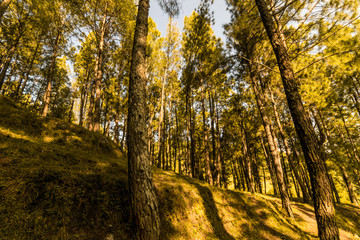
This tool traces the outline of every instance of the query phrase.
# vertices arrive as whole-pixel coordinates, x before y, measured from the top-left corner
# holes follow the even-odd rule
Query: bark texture
[[[60,41],[61,33],[61,28],[60,28],[57,33],[57,36],[54,44],[52,57],[49,70],[48,73],[47,84],[46,89],[44,94],[43,105],[42,116],[45,117],[47,116],[51,99],[52,84],[54,77],[58,52],[59,45]]]
[[[160,227],[160,222],[158,208],[158,203],[152,179],[150,161],[147,145],[147,126],[146,121],[147,117],[146,104],[146,43],[148,28],[149,0],[140,0],[138,10],[134,39],[129,86],[128,124],[127,133],[128,157],[128,173],[132,215],[135,227],[135,234],[134,238],[140,240],[155,240],[159,239]]]
[[[105,13],[103,17],[100,33],[97,40],[98,42],[98,52],[95,65],[95,91],[96,95],[94,105],[94,114],[93,131],[98,132],[100,131],[101,113],[101,88],[102,84],[103,68],[104,54],[105,34],[107,30],[107,23],[106,25],[107,16],[106,12]],[[105,12],[106,10],[107,6],[106,4],[105,9]]]
[[[298,83],[295,78],[290,59],[288,54],[285,40],[280,30],[276,27],[275,22],[269,11],[265,0],[255,0],[265,28],[270,41],[276,56],[281,75],[284,88],[290,110],[297,134],[301,144],[310,176],[313,192],[314,207],[315,211],[318,228],[318,233],[321,240],[330,239],[339,239],[339,230],[336,223],[335,214],[335,209],[333,199],[333,195],[325,164],[325,153],[323,147],[318,140],[315,131],[312,126],[309,118],[303,106],[299,90]]]
[[[264,92],[260,92],[260,89],[256,80],[255,73],[252,67],[252,61],[249,65],[250,77],[257,104],[262,120],[265,131],[266,138],[269,146],[270,154],[275,171],[277,181],[281,199],[282,201],[282,207],[286,212],[289,217],[294,218],[290,202],[290,199],[288,194],[288,190],[286,184],[284,180],[284,173],[280,157],[278,145],[272,130],[270,119],[268,118],[266,109],[264,104],[265,102],[264,96]]]
[[[290,149],[289,145],[287,141],[287,137],[285,132],[280,121],[280,119],[272,92],[270,88],[269,88],[271,103],[272,101],[272,106],[274,111],[277,125],[279,130],[280,136],[283,142],[288,161],[298,183],[299,183],[303,196],[303,201],[306,203],[310,202],[310,195],[307,190],[306,186],[299,174],[298,169],[294,162],[292,158]],[[294,180],[294,185],[296,186],[295,182]]]

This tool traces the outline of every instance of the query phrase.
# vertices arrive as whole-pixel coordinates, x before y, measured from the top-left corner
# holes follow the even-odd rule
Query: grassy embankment
[[[111,233],[115,239],[131,239],[131,227],[129,223],[129,202],[127,186],[127,168],[126,159],[113,143],[99,134],[90,132],[83,128],[57,119],[41,118],[28,111],[21,108],[7,99],[0,97],[0,239],[35,239],[104,239]],[[161,239],[279,239],[315,239],[317,234],[316,225],[312,206],[300,203],[293,203],[295,222],[283,216],[279,199],[269,196],[222,189],[210,186],[199,181],[170,172],[154,169],[154,178],[160,203],[162,230]],[[356,239],[360,232],[360,208],[347,204],[337,205],[337,214],[342,239]]]

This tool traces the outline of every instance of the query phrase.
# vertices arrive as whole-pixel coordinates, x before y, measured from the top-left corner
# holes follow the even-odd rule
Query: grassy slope
[[[114,234],[115,239],[131,239],[131,228],[128,223],[129,219],[126,161],[124,157],[114,144],[99,134],[89,132],[82,128],[56,119],[42,119],[25,110],[23,110],[8,100],[0,97],[0,239],[103,239],[110,233]],[[199,181],[169,172],[154,169],[154,178],[160,202],[162,229],[162,239],[313,239],[316,235],[316,224],[311,206],[294,202],[295,223],[282,216],[280,200],[268,196],[221,189],[204,184]],[[355,234],[360,235],[360,209],[350,205],[339,205],[337,213],[343,239],[356,239]]]

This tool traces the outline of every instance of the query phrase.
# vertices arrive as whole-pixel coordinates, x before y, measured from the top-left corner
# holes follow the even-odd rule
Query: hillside
[[[111,141],[99,134],[90,132],[83,128],[57,119],[41,118],[16,105],[6,98],[0,97],[0,239],[104,239],[112,235],[117,239],[131,239],[131,227],[129,223],[129,203],[127,185],[127,171],[126,158]],[[311,206],[305,204],[293,202],[295,221],[282,217],[280,200],[269,196],[222,189],[211,187],[199,181],[170,172],[154,169],[154,178],[160,203],[162,230],[162,239],[316,239],[317,232],[314,214]],[[343,204],[337,206],[338,221],[342,239],[356,239],[360,232],[360,208],[351,205]]]

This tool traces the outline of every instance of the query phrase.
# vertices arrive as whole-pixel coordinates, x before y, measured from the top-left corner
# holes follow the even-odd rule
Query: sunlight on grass
[[[0,126],[0,133],[6,136],[10,136],[12,138],[20,139],[29,141],[34,142],[36,141],[23,133],[19,134],[20,133],[16,133],[10,130],[11,129],[4,128]]]
[[[45,143],[49,143],[54,141],[54,137],[48,136],[44,136],[43,140]]]

